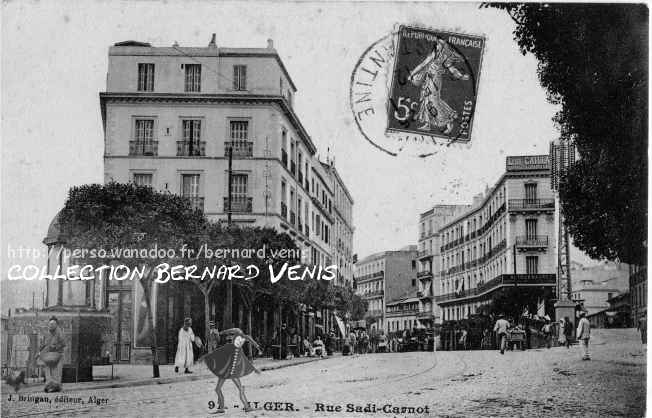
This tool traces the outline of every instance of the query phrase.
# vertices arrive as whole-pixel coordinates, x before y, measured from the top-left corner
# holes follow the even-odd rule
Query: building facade
[[[421,326],[429,328],[442,321],[442,316],[438,306],[434,302],[434,298],[440,294],[439,287],[434,286],[434,282],[439,282],[441,270],[440,261],[441,236],[439,232],[440,228],[454,217],[469,209],[470,205],[436,205],[419,216],[419,229],[417,259],[417,282],[418,286],[417,295],[419,300],[417,316]]]
[[[99,95],[104,132],[104,181],[131,182],[186,197],[212,221],[226,222],[230,214],[232,223],[244,226],[272,227],[291,236],[303,251],[303,263],[329,265],[337,263],[334,229],[336,212],[334,182],[318,157],[315,144],[301,123],[293,108],[294,96],[297,90],[271,40],[265,48],[218,48],[214,35],[207,47],[154,47],[147,43],[131,41],[118,43],[109,48],[107,89]],[[114,281],[106,291],[106,303],[116,319],[115,345],[128,348],[132,354],[117,355],[119,361],[139,362],[149,356],[143,327],[147,326],[138,287]],[[173,358],[176,333],[185,316],[193,317],[195,331],[204,329],[203,301],[196,288],[182,285],[162,287],[157,294],[156,315],[161,334],[158,341],[170,341],[170,347],[161,347],[161,359]],[[233,306],[234,326],[260,328],[259,339],[268,339],[279,324],[283,321],[309,335],[318,325],[323,330],[331,327],[332,319],[327,312],[303,312],[294,320],[279,312],[243,312],[243,306]],[[213,300],[208,311],[219,323],[222,300]],[[350,222],[353,200],[349,199],[351,207],[347,208]],[[345,183],[338,177],[340,188]]]
[[[416,246],[410,246],[394,251],[388,251],[372,254],[358,261],[354,267],[354,273],[356,289],[356,293],[369,303],[366,315],[366,319],[371,330],[381,330],[385,332],[389,330],[385,315],[386,309],[386,304],[404,298],[410,294],[416,292],[417,287],[416,272]]]
[[[578,263],[573,263],[571,267],[572,290],[571,297],[572,301],[582,306],[589,316],[610,307],[608,300],[628,291],[629,285],[629,266],[626,264],[610,262],[603,262],[593,266],[584,266]]]
[[[338,271],[337,284],[348,287],[353,287],[353,238],[354,228],[352,220],[354,202],[352,197],[337,170],[332,159],[328,159],[327,162],[322,164],[328,175],[332,185],[334,200],[333,208],[334,212],[333,216],[334,220],[333,228],[332,245],[333,261],[338,267]]]
[[[506,288],[517,289],[524,295],[535,293],[537,300],[545,302],[547,313],[552,311],[551,301],[554,297],[556,278],[555,202],[550,183],[550,161],[547,155],[530,156],[511,156],[506,158],[506,171],[492,188],[485,191],[482,197],[476,199],[470,209],[443,225],[439,231],[442,243],[439,254],[441,269],[436,286],[439,292],[435,299],[441,310],[443,320],[460,320],[479,312],[482,307],[488,307]]]

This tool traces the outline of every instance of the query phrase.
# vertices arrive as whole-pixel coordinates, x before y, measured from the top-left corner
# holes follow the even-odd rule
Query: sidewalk
[[[90,382],[63,383],[63,393],[73,391],[102,389],[165,384],[214,378],[216,377],[207,369],[204,363],[196,363],[192,370],[193,374],[184,374],[182,369],[179,374],[174,372],[174,365],[163,365],[159,366],[160,377],[156,379],[152,378],[152,364],[120,364],[114,365],[114,379],[110,380],[111,366],[93,366],[93,374],[95,379],[104,379]],[[274,360],[270,358],[259,358],[254,360],[254,364],[259,370],[264,371],[279,369],[342,356],[338,352],[332,356],[321,359],[317,357],[302,357],[285,360]],[[28,393],[43,392],[44,383],[31,383],[25,386],[21,386],[20,393]],[[13,393],[13,389],[2,381],[2,393]]]

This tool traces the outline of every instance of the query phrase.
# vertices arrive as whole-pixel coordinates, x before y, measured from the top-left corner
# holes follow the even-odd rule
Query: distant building
[[[358,261],[354,268],[354,272],[356,287],[356,293],[369,303],[366,318],[370,325],[370,329],[389,331],[388,321],[385,317],[385,307],[386,303],[402,298],[412,292],[416,292],[417,287],[416,278],[416,246],[409,246],[398,250],[380,252],[368,256]]]
[[[594,266],[584,266],[578,263],[573,263],[571,267],[572,292],[571,296],[573,301],[582,305],[589,315],[591,315],[609,308],[609,304],[608,300],[623,293],[627,292],[629,285],[629,265],[610,262],[604,262]]]
[[[394,332],[406,330],[412,330],[416,328],[423,328],[419,316],[420,298],[414,295],[389,302],[386,305],[385,319],[386,318],[388,332],[394,333]]]
[[[646,314],[647,308],[647,266],[640,266],[630,265],[629,284],[630,292],[631,316],[632,326],[637,326],[639,319]]]
[[[440,287],[432,285],[440,282],[441,268],[440,260],[441,236],[439,231],[442,226],[449,221],[471,207],[470,205],[436,205],[419,216],[419,229],[417,259],[417,268],[418,290],[416,295],[419,299],[419,310],[417,316],[421,326],[429,328],[436,323],[442,323],[442,316],[438,306],[433,301],[434,297],[440,296]]]

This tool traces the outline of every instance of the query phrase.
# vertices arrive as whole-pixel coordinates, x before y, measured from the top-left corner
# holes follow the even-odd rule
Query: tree
[[[647,211],[647,195],[648,35],[648,10],[645,4],[527,4],[504,3],[483,5],[505,10],[516,24],[513,34],[523,54],[532,53],[538,61],[538,75],[551,103],[560,105],[561,109],[554,118],[562,137],[574,141],[580,158],[561,181],[560,194],[565,221],[575,244],[592,257],[638,264],[646,263]]]
[[[207,222],[201,211],[193,209],[187,199],[167,193],[161,193],[147,187],[112,182],[105,185],[94,184],[71,188],[65,205],[60,215],[61,238],[67,249],[82,249],[73,260],[78,264],[91,265],[97,268],[113,263],[128,267],[132,272],[137,268],[144,273],[139,283],[142,287],[146,305],[152,355],[153,377],[159,377],[159,366],[156,322],[151,314],[153,289],[157,273],[156,266],[162,263],[183,264],[183,258],[179,250],[185,244],[196,241],[204,232]],[[164,258],[157,257],[161,250],[166,253]],[[97,257],[104,252],[108,257]],[[175,250],[174,254],[166,250]]]

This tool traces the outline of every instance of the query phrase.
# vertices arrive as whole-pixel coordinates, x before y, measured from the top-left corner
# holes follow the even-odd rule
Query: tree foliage
[[[641,264],[646,262],[647,206],[648,28],[648,8],[642,4],[527,4],[504,3],[488,5],[506,11],[515,22],[514,37],[524,55],[531,52],[538,61],[538,75],[550,102],[562,107],[554,118],[562,137],[574,140],[580,159],[562,180],[560,190],[562,209],[569,231],[576,245],[592,257]]]

